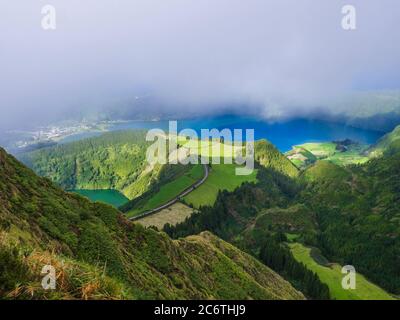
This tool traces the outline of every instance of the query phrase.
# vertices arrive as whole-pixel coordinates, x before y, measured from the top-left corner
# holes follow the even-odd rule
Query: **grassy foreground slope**
[[[51,298],[106,299],[113,298],[136,299],[144,298],[177,299],[229,299],[303,299],[302,295],[273,271],[256,260],[229,244],[206,232],[183,239],[172,240],[165,234],[130,223],[121,213],[110,206],[91,202],[78,195],[64,192],[47,179],[39,177],[0,148],[0,297],[19,298]],[[56,290],[43,291],[40,285],[42,267],[48,264],[54,265],[59,283]]]
[[[315,261],[311,254],[311,249],[299,243],[292,243],[288,245],[296,260],[304,264],[309,269],[316,273],[322,282],[328,285],[331,297],[340,300],[394,300],[394,298],[382,289],[367,280],[363,275],[356,273],[356,289],[346,290],[341,286],[342,279],[346,275],[341,272],[342,267],[338,264],[321,265]]]

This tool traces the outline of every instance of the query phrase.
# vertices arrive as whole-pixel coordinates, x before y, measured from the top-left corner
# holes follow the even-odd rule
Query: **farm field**
[[[199,208],[200,206],[213,205],[217,197],[219,191],[222,190],[232,191],[238,187],[244,182],[257,182],[257,170],[255,170],[249,175],[236,175],[235,172],[237,165],[231,164],[214,164],[211,168],[208,179],[198,188],[186,196],[184,197],[184,201],[195,208]]]

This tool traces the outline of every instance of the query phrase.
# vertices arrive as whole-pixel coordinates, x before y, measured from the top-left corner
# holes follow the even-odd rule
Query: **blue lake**
[[[225,128],[232,129],[254,129],[255,138],[256,140],[265,138],[274,144],[280,151],[284,152],[290,150],[293,145],[309,142],[319,142],[337,140],[342,140],[348,138],[362,143],[371,144],[376,142],[384,133],[380,132],[355,128],[347,125],[318,120],[297,119],[284,122],[270,122],[249,117],[231,116],[221,116],[219,117],[202,118],[190,120],[184,120],[178,121],[178,131],[187,128],[195,130],[200,137],[200,129],[216,129],[221,130]],[[112,124],[109,129],[111,131],[134,129],[146,129],[159,128],[168,131],[168,121],[131,121]],[[101,134],[102,133],[85,133],[66,138],[63,142],[68,142],[85,138]]]

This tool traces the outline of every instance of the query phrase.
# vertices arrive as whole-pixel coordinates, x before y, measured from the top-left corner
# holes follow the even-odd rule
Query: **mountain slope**
[[[289,177],[297,177],[299,170],[293,165],[291,161],[286,158],[275,146],[268,141],[264,139],[255,142],[255,160],[264,167],[271,169],[277,172],[288,176]]]
[[[386,152],[393,152],[400,151],[400,126],[397,126],[394,130],[385,135],[381,138],[379,139],[377,143],[370,147],[366,152],[370,157],[377,157],[381,156]]]
[[[207,232],[199,235],[173,241],[165,234],[130,223],[116,210],[109,206],[91,202],[77,195],[64,192],[47,179],[39,177],[0,148],[0,255],[2,262],[0,269],[0,296],[31,298],[114,298],[206,299],[300,299],[304,297],[277,274],[250,256]],[[56,269],[58,283],[56,291],[45,291],[40,288],[40,269],[47,264],[52,264]]]

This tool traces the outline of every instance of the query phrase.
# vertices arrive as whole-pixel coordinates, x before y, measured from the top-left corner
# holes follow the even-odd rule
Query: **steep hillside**
[[[210,299],[303,299],[302,295],[274,272],[250,256],[207,232],[199,235],[173,241],[165,234],[130,223],[116,210],[109,206],[90,202],[78,195],[64,192],[47,179],[40,178],[0,148],[0,256],[2,262],[0,266],[0,296],[26,298],[111,298]],[[40,286],[40,269],[49,263],[57,269],[57,290],[43,291]]]
[[[298,175],[298,170],[282,153],[277,150],[275,146],[266,140],[260,140],[255,142],[255,160],[264,167],[269,168],[279,173],[286,175],[290,177],[294,177]]]
[[[397,126],[394,130],[389,133],[385,135],[380,139],[379,139],[377,143],[370,147],[366,152],[370,157],[377,157],[381,156],[386,152],[393,152],[400,151],[400,126]]]

